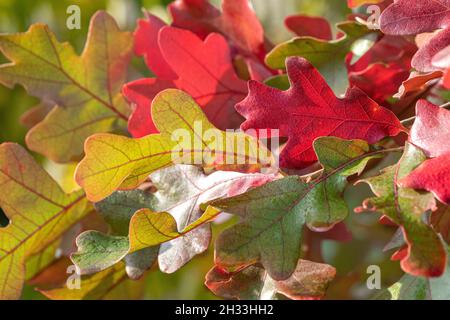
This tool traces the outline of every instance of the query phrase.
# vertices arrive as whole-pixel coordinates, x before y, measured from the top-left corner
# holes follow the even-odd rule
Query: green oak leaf
[[[143,208],[157,208],[158,200],[152,193],[137,189],[138,190],[126,191],[117,191],[105,199],[94,204],[97,211],[101,213],[102,216],[111,228],[114,235],[124,236],[128,235],[130,219],[135,212]]]
[[[96,134],[87,139],[85,146],[86,156],[78,165],[75,176],[78,183],[85,191],[88,199],[94,202],[101,201],[118,189],[123,190],[130,190],[134,189],[146,180],[149,175],[161,169],[173,166],[175,164],[198,164],[207,167],[223,167],[235,169],[239,165],[248,165],[257,168],[268,167],[274,164],[274,158],[258,139],[242,132],[221,131],[213,126],[193,98],[184,92],[176,89],[168,89],[159,93],[152,102],[152,118],[160,133],[149,135],[139,139],[133,139],[123,136],[108,134]]]
[[[50,176],[21,146],[11,143],[0,144],[0,184],[8,191],[0,193],[0,205],[10,221],[6,227],[0,229],[0,299],[19,299],[22,290],[23,284],[27,276],[26,269],[26,261],[50,246],[75,224],[79,222],[88,212],[85,194],[80,190],[67,194],[62,189]],[[28,276],[33,275],[33,270],[29,270]]]
[[[416,276],[438,276],[442,274],[445,268],[446,252],[441,238],[430,225],[424,221],[424,213],[436,209],[436,201],[431,193],[422,193],[406,188],[398,187],[397,182],[427,159],[422,151],[410,144],[407,144],[403,155],[398,164],[384,169],[381,175],[361,180],[369,185],[376,197],[365,200],[361,208],[354,209],[358,212],[365,211],[374,211],[382,213],[395,223],[401,227],[407,246],[402,249],[401,267],[406,272]]]
[[[228,272],[234,272],[259,261],[274,280],[284,280],[290,277],[295,269],[299,258],[302,235],[302,231],[305,224],[311,229],[319,231],[327,230],[345,218],[349,212],[342,195],[347,183],[347,177],[361,172],[370,159],[382,156],[383,151],[371,151],[369,146],[365,141],[357,140],[349,141],[331,137],[321,137],[314,142],[314,149],[323,168],[322,175],[310,182],[306,182],[297,176],[291,176],[271,182],[240,195],[230,198],[214,200],[202,206],[209,206],[206,212],[210,210],[219,210],[240,216],[242,221],[222,233],[216,241],[215,263]]]
[[[0,83],[11,88],[17,84],[22,85],[29,94],[41,99],[55,107],[46,116],[29,131],[26,141],[29,148],[40,153],[57,162],[68,162],[82,157],[84,141],[91,135],[100,132],[111,132],[125,128],[130,110],[121,93],[121,88],[127,78],[127,68],[130,61],[133,48],[133,39],[131,33],[121,31],[112,17],[101,10],[93,16],[90,23],[88,39],[82,55],[78,56],[72,46],[67,43],[60,43],[45,24],[33,24],[26,33],[8,34],[0,34],[0,50],[11,62],[0,66]]]
[[[335,278],[336,270],[332,266],[325,264],[317,263],[305,260],[299,260],[296,268],[293,274],[287,280],[277,281],[272,279],[262,267],[255,265],[250,266],[240,271],[231,274],[216,267],[210,270],[206,276],[205,285],[216,295],[226,299],[253,300],[257,300],[278,299],[280,294],[291,299],[319,299],[324,296],[329,283]]]
[[[157,171],[150,176],[153,186],[158,189],[154,194],[138,190],[117,192],[95,205],[116,232],[117,237],[91,232],[80,235],[79,240],[79,252],[72,255],[72,259],[82,273],[90,273],[105,269],[121,260],[125,256],[127,267],[132,256],[138,259],[140,252],[149,252],[149,247],[154,249],[148,254],[153,257],[159,249],[158,263],[160,268],[163,272],[170,273],[175,272],[195,256],[203,252],[208,248],[211,236],[210,225],[205,223],[210,219],[202,220],[203,212],[199,207],[201,203],[220,197],[241,193],[252,187],[260,185],[268,181],[275,179],[274,175],[256,174],[244,174],[236,172],[227,172],[217,171],[209,175],[205,175],[202,169],[195,166],[185,165],[177,165]],[[131,241],[131,248],[129,245],[128,234]],[[161,232],[167,236],[162,238]],[[200,225],[194,225],[200,221]]]
[[[77,268],[77,272],[81,274],[89,274],[103,270],[117,263],[128,255],[150,248],[159,248],[160,243],[161,244],[183,236],[189,232],[208,222],[217,216],[219,211],[214,212],[211,210],[203,214],[200,218],[189,225],[181,231],[178,231],[176,220],[167,212],[155,212],[149,209],[141,209],[135,213],[131,219],[129,237],[107,235],[94,231],[88,231],[82,234],[77,238],[78,252],[72,254],[71,258]]]
[[[305,36],[303,37],[297,37],[284,43],[277,45],[266,57],[266,61],[267,65],[275,69],[285,69],[285,61],[288,57],[295,56],[299,56],[304,58],[311,62],[320,72],[325,77],[326,81],[337,95],[344,94],[348,86],[347,75],[347,69],[344,61],[346,56],[351,50],[357,40],[370,40],[372,34],[377,34],[372,30],[368,29],[365,25],[355,22],[348,21],[337,24],[337,28],[346,34],[337,40],[328,41]],[[284,83],[278,80],[274,83]]]

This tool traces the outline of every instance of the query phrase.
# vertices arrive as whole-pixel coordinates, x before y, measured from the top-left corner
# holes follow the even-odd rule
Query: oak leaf
[[[61,188],[34,160],[23,148],[18,145],[10,143],[0,144],[0,184],[9,190],[0,194],[0,205],[11,222],[5,227],[0,229],[0,299],[19,299],[26,274],[25,263],[28,258],[44,249],[62,236],[65,232],[86,215],[86,200],[83,191],[77,191],[67,195]]]
[[[284,280],[290,277],[295,270],[299,257],[304,224],[316,231],[327,231],[347,216],[348,209],[342,197],[347,181],[347,177],[362,172],[369,160],[382,156],[383,151],[371,151],[367,143],[360,140],[348,141],[330,137],[324,137],[316,140],[314,144],[315,149],[323,168],[322,174],[310,182],[306,182],[297,176],[291,176],[271,182],[240,195],[229,198],[214,200],[204,205],[209,206],[206,212],[219,210],[240,216],[241,220],[238,224],[221,233],[215,244],[215,264],[220,268],[232,273],[255,263],[260,262],[273,280]]]
[[[305,260],[299,260],[296,268],[291,277],[285,280],[278,281],[274,280],[268,276],[264,269],[256,265],[247,267],[243,270],[230,274],[220,268],[216,267],[210,270],[206,276],[205,285],[216,295],[228,299],[251,300],[255,299],[259,300],[278,299],[280,294],[291,299],[302,300],[314,300],[322,298],[325,294],[328,285],[334,278],[336,271],[333,267],[325,264],[317,263]]]
[[[82,56],[78,56],[68,43],[60,43],[46,25],[34,24],[27,32],[0,36],[0,49],[13,63],[0,65],[0,83],[10,87],[19,84],[25,87],[28,93],[54,105],[52,111],[28,133],[26,141],[29,148],[40,153],[57,162],[68,162],[82,157],[84,140],[95,132],[110,132],[125,126],[130,110],[120,92],[122,86],[126,79],[126,74],[132,51],[132,38],[130,33],[121,31],[111,16],[104,12],[98,12],[92,18],[89,30],[89,36]]]
[[[311,145],[315,138],[323,136],[334,136],[346,139],[363,139],[373,144],[386,136],[394,136],[404,129],[394,114],[390,111],[380,106],[358,88],[350,88],[343,99],[338,99],[316,69],[303,58],[288,58],[287,63],[287,71],[290,79],[291,87],[288,91],[281,91],[253,81],[249,81],[249,95],[245,100],[236,105],[236,110],[247,119],[241,126],[242,130],[253,129],[279,129],[280,136],[289,138],[287,143],[280,155],[280,166],[290,168],[303,168],[317,160]]]

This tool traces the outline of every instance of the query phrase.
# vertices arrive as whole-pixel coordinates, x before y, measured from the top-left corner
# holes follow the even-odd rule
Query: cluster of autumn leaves
[[[205,277],[208,289],[224,298],[253,299],[268,298],[321,299],[337,271],[330,265],[301,259],[305,228],[320,233],[341,227],[349,211],[342,195],[351,176],[359,175],[389,154],[402,154],[397,163],[383,169],[378,176],[360,179],[371,187],[375,197],[366,200],[356,212],[375,211],[382,214],[382,222],[398,226],[401,233],[393,258],[399,260],[403,270],[411,276],[440,277],[446,269],[449,234],[450,171],[449,114],[444,98],[449,86],[450,1],[378,1],[383,10],[380,31],[367,28],[364,15],[356,14],[337,26],[339,31],[335,39],[326,19],[299,15],[286,18],[286,25],[298,37],[274,47],[265,37],[263,29],[247,0],[223,0],[221,11],[206,1],[178,0],[169,5],[171,26],[147,12],[133,34],[121,31],[110,15],[100,11],[91,18],[88,41],[80,57],[69,44],[58,42],[46,25],[35,24],[25,33],[0,35],[0,50],[12,62],[0,66],[0,82],[7,86],[22,85],[28,93],[41,99],[41,103],[24,114],[22,121],[31,127],[26,139],[28,148],[58,163],[79,162],[75,172],[76,190],[64,190],[19,144],[3,143],[0,147],[0,183],[7,191],[0,194],[0,205],[11,222],[0,230],[0,298],[19,299],[25,281],[40,288],[42,293],[52,299],[95,299],[114,297],[115,288],[127,284],[126,296],[132,298],[139,290],[127,279],[140,280],[157,260],[160,271],[171,274],[210,247],[212,222],[223,212],[238,216],[240,221],[220,234],[215,243],[215,265]],[[279,157],[279,168],[266,169],[275,162],[270,152],[255,164],[218,163],[220,159],[239,138],[246,142],[247,148],[231,147],[232,159],[248,159],[250,153],[265,148],[256,137],[244,133],[248,130],[277,129],[277,134],[266,138],[284,141]],[[155,77],[125,83],[133,52],[144,60]],[[172,133],[181,128],[200,141],[181,146],[188,156],[175,165],[171,154],[177,144]],[[66,269],[72,262],[81,278],[80,286],[75,289],[65,284]],[[194,123],[222,138],[220,144],[196,135]],[[205,151],[218,157],[194,167],[192,160],[201,158]],[[352,7],[377,1],[348,1]],[[228,133],[224,130],[240,128],[245,132]],[[425,277],[423,286],[432,286]],[[76,235],[76,249],[71,243]]]

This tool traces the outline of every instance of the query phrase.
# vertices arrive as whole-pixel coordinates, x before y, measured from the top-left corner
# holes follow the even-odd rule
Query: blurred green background
[[[134,30],[136,19],[142,16],[142,7],[168,21],[166,6],[171,0],[82,0],[78,1],[58,0],[0,0],[0,33],[25,32],[31,24],[38,22],[48,24],[60,41],[68,41],[81,53],[86,37],[90,17],[99,9],[106,10],[115,17],[121,27],[127,30]],[[388,254],[382,252],[383,247],[395,230],[378,224],[377,215],[369,214],[356,215],[351,214],[346,223],[352,231],[354,238],[352,242],[343,244],[325,240],[322,244],[324,260],[337,268],[338,276],[329,289],[329,298],[338,299],[357,299],[366,298],[372,294],[366,287],[365,283],[368,276],[366,269],[370,264],[381,265],[383,286],[389,285],[397,280],[401,274],[397,263],[389,261]],[[284,16],[299,13],[326,17],[333,23],[344,20],[349,11],[344,0],[253,0],[253,5],[265,28],[268,38],[275,44],[292,36],[283,26]],[[146,277],[143,295],[145,299],[211,299],[216,298],[203,286],[204,276],[213,263],[213,253],[211,249],[207,253],[195,259],[189,264],[174,274],[163,274],[155,269]],[[28,96],[21,86],[13,90],[0,86],[0,142],[11,141],[24,145],[25,128],[20,123],[20,116],[31,107],[38,103],[37,99]],[[75,3],[81,7],[82,30],[70,30],[66,29],[67,7]],[[347,194],[353,191],[352,196],[347,199],[351,208],[360,204],[362,199],[371,193],[360,186],[356,197],[352,186]],[[61,167],[47,162],[36,154],[36,156],[57,179]],[[43,297],[30,287],[25,287],[24,299],[38,299]],[[134,67],[136,72],[145,75],[149,74],[141,60],[135,58]],[[215,235],[226,226],[215,226]],[[8,62],[0,53],[0,63]],[[3,216],[2,225],[7,223]],[[217,4],[221,1],[211,1]]]

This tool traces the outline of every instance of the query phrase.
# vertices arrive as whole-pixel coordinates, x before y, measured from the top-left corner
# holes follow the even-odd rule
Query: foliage
[[[0,83],[11,90],[18,84],[40,103],[25,113],[21,120],[29,129],[25,142],[28,148],[61,167],[60,179],[54,179],[22,146],[8,141],[0,145],[0,184],[9,191],[0,194],[0,205],[9,223],[0,229],[0,299],[20,299],[25,283],[51,299],[142,298],[146,279],[158,274],[154,267],[174,278],[187,269],[189,278],[205,278],[205,286],[216,296],[228,299],[312,299],[335,298],[337,290],[348,292],[359,281],[345,267],[363,256],[328,258],[329,245],[352,251],[362,231],[347,227],[359,216],[369,217],[376,211],[383,225],[373,228],[393,235],[385,250],[397,249],[392,256],[405,275],[383,282],[387,288],[373,296],[377,299],[450,299],[448,259],[450,209],[449,85],[450,7],[449,1],[346,1],[356,14],[336,25],[337,36],[327,19],[300,14],[287,16],[285,26],[297,35],[291,40],[275,45],[268,40],[262,23],[248,0],[223,0],[220,9],[208,1],[177,0],[167,5],[170,24],[146,10],[136,22],[134,33],[122,30],[112,16],[103,10],[92,15],[83,53],[79,55],[73,45],[59,40],[46,24],[36,22],[24,33],[0,34],[0,49],[6,61],[0,65]],[[380,30],[373,30],[363,8],[375,3],[384,9],[380,19]],[[206,262],[210,272],[195,273],[191,266],[214,250],[214,262]],[[79,289],[72,289],[74,279],[79,282]],[[375,196],[367,194],[367,185]]]

